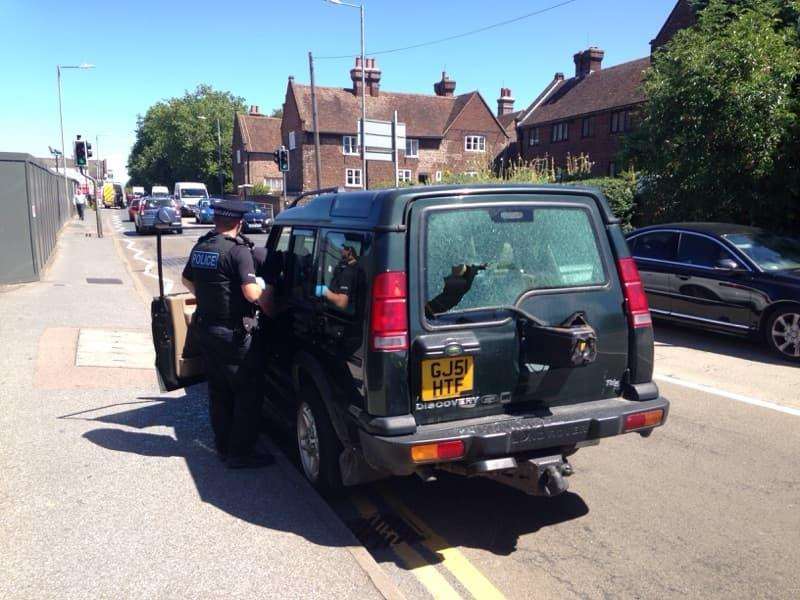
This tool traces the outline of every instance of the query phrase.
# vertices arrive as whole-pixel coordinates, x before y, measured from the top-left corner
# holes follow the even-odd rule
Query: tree
[[[276,108],[271,111],[270,117],[277,118],[282,118],[283,116],[283,109],[281,106],[280,108]]]
[[[160,101],[149,108],[145,115],[137,118],[136,139],[128,160],[128,168],[131,184],[142,185],[149,189],[154,183],[173,187],[176,181],[203,181],[212,192],[223,193],[219,188],[216,119],[220,121],[224,184],[228,192],[232,190],[232,175],[231,152],[234,113],[245,111],[244,99],[233,95],[229,92],[218,91],[207,85],[199,85],[195,91],[186,93],[181,97]]]
[[[679,32],[665,48],[657,52],[644,84],[648,102],[643,110],[641,127],[624,142],[623,157],[642,172],[647,201],[654,219],[716,219],[789,228],[792,221],[800,221],[800,188],[797,170],[800,51],[797,27],[800,5],[797,0],[700,0],[697,26]],[[775,206],[783,207],[783,215],[776,211]]]

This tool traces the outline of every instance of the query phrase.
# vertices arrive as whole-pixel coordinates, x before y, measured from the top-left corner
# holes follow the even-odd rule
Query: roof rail
[[[343,191],[341,187],[327,187],[329,188],[324,188],[313,190],[308,191],[301,194],[296,198],[292,202],[287,208],[294,208],[302,198],[320,195],[326,193],[335,193]]]

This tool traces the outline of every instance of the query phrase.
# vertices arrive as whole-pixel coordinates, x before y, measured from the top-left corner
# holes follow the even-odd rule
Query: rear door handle
[[[686,281],[690,279],[690,276],[684,275],[677,275],[677,277],[681,280]]]

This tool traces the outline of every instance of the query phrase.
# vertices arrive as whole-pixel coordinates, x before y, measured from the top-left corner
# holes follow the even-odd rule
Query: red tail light
[[[629,322],[632,328],[652,327],[652,321],[646,295],[640,277],[639,273],[633,258],[629,257],[620,259],[616,262],[623,290]]]
[[[408,349],[407,285],[406,273],[402,272],[387,272],[377,275],[373,283],[370,331],[371,349],[378,351],[395,351]]]

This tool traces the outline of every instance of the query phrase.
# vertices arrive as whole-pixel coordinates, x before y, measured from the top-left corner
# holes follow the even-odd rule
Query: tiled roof
[[[643,73],[650,67],[650,56],[640,59],[596,71],[583,78],[572,78],[558,82],[544,101],[536,108],[528,113],[521,125],[526,126],[540,124],[569,118],[577,115],[612,109],[612,108],[626,106],[646,101],[642,88]]]
[[[400,121],[406,124],[406,136],[421,138],[441,138],[466,105],[471,98],[476,97],[483,102],[478,91],[449,97],[444,96],[388,92],[381,90],[378,96],[366,96],[367,118],[390,121],[396,109]],[[319,125],[320,132],[331,133],[356,133],[357,123],[361,116],[360,96],[355,95],[350,88],[318,87],[316,91]],[[293,82],[290,85],[296,99],[301,118],[307,131],[312,130],[311,87]]]
[[[241,132],[244,150],[247,152],[264,153],[271,153],[281,145],[281,119],[269,117],[261,115],[241,114],[237,114],[236,118]]]
[[[519,111],[511,112],[501,116],[497,117],[497,118],[501,125],[507,133],[513,137],[515,128],[515,120],[520,117],[525,112],[521,110]]]

